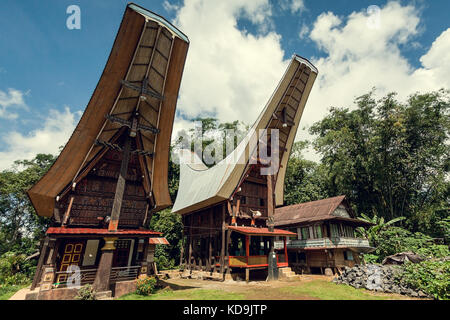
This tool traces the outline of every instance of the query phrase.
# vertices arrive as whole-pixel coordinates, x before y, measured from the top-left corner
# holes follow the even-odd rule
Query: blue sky
[[[336,99],[342,104],[349,103],[359,93],[350,82],[361,80],[361,75],[347,71],[359,66],[370,68],[380,69],[378,60],[386,53],[392,64],[392,78],[398,80],[389,87],[409,95],[407,85],[397,87],[397,83],[408,81],[426,89],[438,89],[437,84],[446,85],[439,77],[447,73],[449,65],[438,66],[435,62],[441,55],[444,59],[450,36],[440,37],[450,26],[450,2],[446,0],[420,1],[406,1],[344,0],[336,1],[314,0],[258,0],[252,5],[240,0],[229,1],[225,4],[216,0],[157,1],[141,0],[136,3],[171,20],[187,34],[191,41],[178,107],[177,130],[187,125],[186,119],[203,114],[211,114],[228,121],[239,119],[252,123],[257,113],[270,95],[282,74],[290,56],[295,52],[313,61],[319,68],[322,78],[316,85],[310,112],[303,124],[307,126],[322,116],[332,101],[317,98],[336,92],[348,92],[349,98]],[[30,157],[37,152],[53,152],[67,140],[89,100],[106,63],[127,2],[118,0],[90,0],[82,1],[48,0],[44,1],[24,0],[1,0],[0,5],[0,170],[9,166],[14,158]],[[210,72],[209,64],[222,63],[230,69],[243,70],[249,77],[239,76],[235,80],[242,85],[242,91],[225,88],[219,79],[195,86],[204,86],[206,91],[213,91],[211,99],[207,97],[199,98],[198,90],[193,88],[199,75]],[[379,32],[375,34],[369,30],[368,37],[355,33],[361,20],[350,17],[353,12],[362,17],[371,5],[378,5],[385,19]],[[81,8],[81,30],[70,30],[66,28],[67,7],[75,4]],[[205,52],[206,32],[209,28],[217,34],[218,52]],[[352,37],[367,48],[379,42],[385,44],[370,50],[380,54],[365,60],[364,53],[352,43]],[[384,84],[386,80],[381,74],[377,79],[366,79],[361,91]],[[223,56],[223,51],[239,47],[238,58]],[[334,80],[341,75],[349,87],[335,87]],[[222,105],[212,105],[210,101],[227,92]],[[423,79],[424,71],[429,79],[421,85],[414,77]],[[397,29],[395,36],[380,30]],[[424,56],[428,57],[425,67],[420,59]],[[356,56],[343,70],[338,69]],[[343,56],[334,54],[342,50]],[[262,79],[255,80],[260,73]],[[236,23],[227,24],[230,19]]]

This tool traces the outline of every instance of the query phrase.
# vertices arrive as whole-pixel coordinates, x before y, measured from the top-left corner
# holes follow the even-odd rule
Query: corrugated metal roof
[[[272,236],[296,236],[297,234],[289,231],[278,229],[274,229],[273,233],[269,231],[268,228],[247,227],[229,226],[228,225],[228,229],[239,233],[250,235]]]
[[[157,245],[161,244],[166,245],[170,245],[170,244],[167,239],[163,237],[158,237],[160,238],[150,238],[148,243]]]
[[[325,218],[331,215],[336,208],[340,205],[345,198],[345,196],[339,196],[337,197],[329,198],[316,201],[309,202],[278,208],[275,211],[275,222],[278,226],[281,222],[288,221],[296,221],[308,219],[319,218]]]
[[[110,236],[119,235],[160,235],[163,233],[159,232],[150,230],[130,230],[120,229],[115,232],[111,232],[107,229],[91,228],[75,228],[55,227],[51,227],[47,230],[46,234],[58,234],[63,235],[68,234],[91,235],[112,235]]]
[[[315,201],[277,208],[275,211],[275,226],[283,226],[291,224],[330,220],[339,220],[351,222],[361,225],[370,225],[372,224],[356,219],[352,210],[346,203],[344,195]],[[351,218],[344,217],[333,215],[333,213],[340,204],[344,204],[347,208]]]

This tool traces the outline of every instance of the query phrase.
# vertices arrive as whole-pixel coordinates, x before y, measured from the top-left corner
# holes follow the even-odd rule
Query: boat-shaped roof
[[[251,163],[250,159],[256,156],[256,143],[260,138],[265,130],[272,129],[279,129],[279,170],[276,176],[275,191],[276,205],[283,205],[284,181],[287,164],[291,150],[302,114],[311,90],[318,73],[317,69],[306,59],[294,54],[287,69],[273,94],[245,138],[239,143],[235,150],[213,167],[207,168],[195,154],[183,149],[180,155],[180,182],[177,197],[172,211],[181,214],[189,213],[229,199],[243,180],[245,174]],[[290,125],[282,126],[281,118],[284,118]]]
[[[177,99],[183,71],[189,45],[189,40],[183,33],[162,17],[132,3],[127,5],[123,18],[106,65],[95,90],[81,118],[72,135],[50,170],[27,192],[38,215],[49,217],[53,215],[56,201],[64,196],[72,186],[84,178],[106,151],[108,146],[113,146],[123,133],[124,125],[129,125],[137,110],[139,114],[138,127],[147,129],[138,131],[136,138],[137,147],[153,156],[139,155],[141,168],[145,176],[144,183],[145,192],[154,199],[155,206],[152,210],[157,211],[171,205],[167,180],[170,142]]]

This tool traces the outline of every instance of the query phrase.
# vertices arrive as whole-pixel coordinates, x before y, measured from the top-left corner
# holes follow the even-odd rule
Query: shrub
[[[417,250],[417,254],[421,255],[421,256],[426,259],[435,258],[439,258],[437,259],[444,258],[450,256],[450,251],[448,246],[446,245],[438,245],[434,244],[427,247],[424,247]]]
[[[154,293],[156,291],[157,285],[157,279],[154,277],[145,277],[147,278],[139,279],[137,281],[137,286],[136,293],[140,295],[147,296]]]
[[[4,285],[21,285],[29,283],[35,267],[33,267],[31,262],[26,260],[26,256],[22,254],[18,254],[14,252],[5,252],[0,258],[0,283]]]
[[[395,280],[400,283],[411,288],[424,291],[436,299],[442,300],[446,300],[450,299],[450,260],[433,260],[425,261],[416,264],[407,262],[403,267],[403,272],[399,274]]]
[[[380,262],[387,256],[393,255],[400,252],[410,251],[418,253],[421,248],[426,248],[432,245],[431,238],[421,233],[412,233],[402,228],[396,227],[390,227],[379,234],[376,238],[375,242],[376,250],[372,254],[379,256],[378,262]]]
[[[91,284],[86,284],[79,289],[75,298],[77,300],[96,300],[95,297],[95,292]]]
[[[363,258],[365,263],[370,264],[377,263],[379,260],[379,256],[372,254],[363,254]]]

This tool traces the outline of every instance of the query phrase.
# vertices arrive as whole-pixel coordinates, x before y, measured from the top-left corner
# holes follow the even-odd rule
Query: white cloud
[[[280,0],[278,3],[278,4],[282,10],[289,10],[292,14],[299,13],[300,13],[305,10],[305,7],[304,0]]]
[[[299,34],[299,38],[302,39],[306,38],[306,35],[307,37],[310,31],[309,27],[305,24],[303,24],[300,30]]]
[[[169,1],[165,0],[163,3],[163,6],[166,11],[169,12],[175,11],[179,9],[179,6],[175,4],[171,4]]]
[[[369,18],[364,10],[360,12],[354,12],[344,19],[331,12],[321,14],[314,23],[310,36],[311,40],[326,53],[326,57],[312,60],[319,70],[319,76],[313,89],[302,119],[302,126],[311,124],[323,118],[327,113],[330,106],[343,107],[351,107],[355,97],[368,92],[375,86],[379,96],[394,91],[399,92],[399,99],[404,100],[409,95],[418,91],[425,92],[450,87],[450,54],[450,29],[443,32],[441,36],[437,38],[428,52],[420,60],[422,66],[415,69],[401,52],[400,47],[414,45],[413,39],[418,33],[419,13],[414,6],[402,6],[396,2],[390,2],[381,9],[379,28],[373,28],[367,23]],[[302,129],[296,137],[303,139],[310,136]],[[310,158],[317,160],[317,155],[312,154]]]
[[[22,91],[11,88],[9,88],[7,92],[0,90],[0,118],[9,119],[14,119],[18,118],[18,113],[12,112],[6,109],[13,107],[18,108],[22,108],[27,109],[24,99],[24,96],[28,93],[23,93]]]
[[[15,160],[32,159],[37,153],[44,153],[57,154],[60,146],[64,145],[68,140],[74,129],[82,112],[71,112],[69,107],[65,107],[64,111],[50,110],[43,127],[35,130],[27,134],[23,134],[16,131],[13,131],[2,137],[3,143],[7,148],[0,152],[0,170],[10,168]]]
[[[323,58],[309,57],[319,69],[319,75],[302,118],[301,127],[309,126],[326,115],[330,106],[340,106],[351,107],[355,97],[368,92],[375,86],[379,96],[395,90],[402,99],[417,91],[424,92],[450,86],[450,54],[450,28],[437,38],[428,52],[420,60],[422,67],[414,68],[402,53],[400,47],[418,47],[415,38],[419,33],[420,13],[413,5],[402,6],[397,2],[389,2],[380,10],[370,11],[379,14],[379,22],[364,9],[341,18],[332,12],[320,14],[312,26],[303,25],[299,37],[309,36],[310,40],[326,54]],[[270,20],[272,12],[267,0],[248,1],[242,0],[223,1],[187,0],[177,11],[175,24],[189,36],[191,42],[177,108],[184,116],[214,115],[222,121],[233,121],[237,119],[252,124],[272,93],[287,65],[287,61],[283,60],[284,53],[280,43],[281,36],[273,31],[256,35],[239,30],[237,26],[238,17],[245,16],[258,26]],[[176,118],[173,137],[187,125],[187,121]],[[300,130],[297,139],[311,138],[306,130]],[[279,4],[292,5],[300,10],[300,2],[284,1]],[[318,160],[318,155],[311,151],[307,158]]]
[[[187,0],[177,12],[175,24],[190,37],[190,46],[180,91],[180,98],[177,108],[183,114],[189,117],[195,117],[200,115],[213,114],[222,121],[233,121],[238,119],[249,123],[253,123],[275,88],[287,65],[287,61],[282,60],[284,53],[280,44],[280,36],[274,32],[259,33],[255,35],[239,30],[237,26],[238,17],[244,17],[250,20],[258,27],[266,24],[270,19],[272,13],[268,0],[247,1],[243,0]]]

